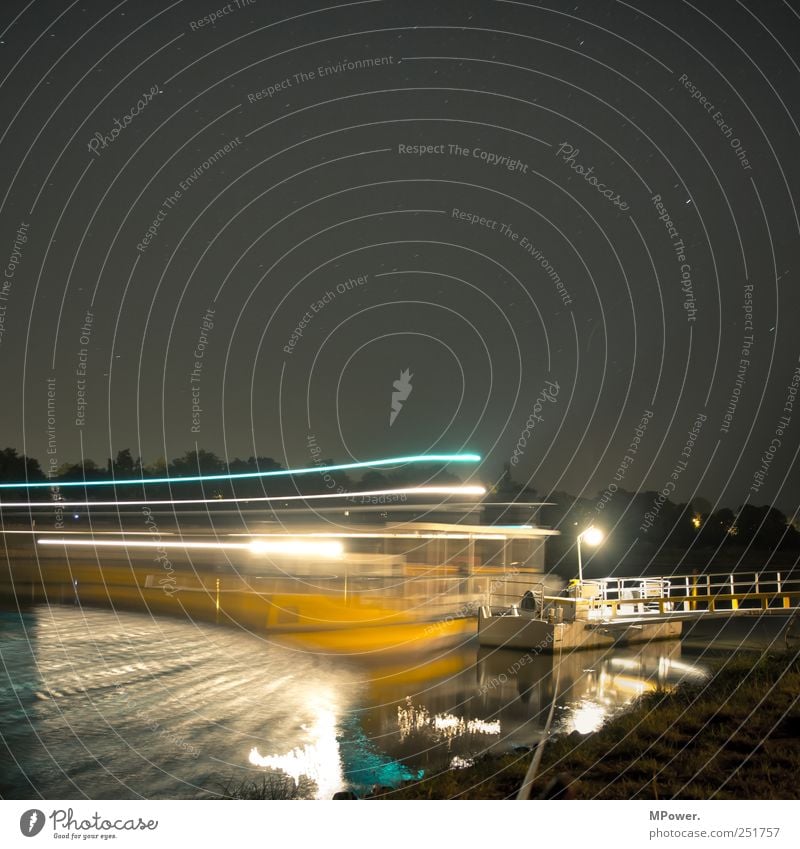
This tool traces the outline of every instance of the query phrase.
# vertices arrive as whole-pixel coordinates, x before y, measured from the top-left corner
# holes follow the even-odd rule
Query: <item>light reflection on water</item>
[[[1,754],[0,796],[7,798],[196,798],[218,793],[226,782],[257,778],[267,769],[313,780],[319,798],[328,798],[339,789],[393,785],[443,768],[465,766],[478,754],[532,745],[539,739],[555,688],[554,658],[468,646],[426,657],[400,658],[367,665],[289,648],[241,631],[122,613],[65,607],[38,607],[23,616],[0,613],[0,734],[14,757]],[[679,643],[660,643],[639,649],[572,653],[560,660],[557,730],[588,732],[644,691],[703,673],[681,660]]]
[[[416,688],[416,695],[404,693],[399,682],[381,691],[382,699],[365,712],[364,725],[372,740],[381,740],[388,751],[419,768],[437,770],[444,764],[462,766],[479,753],[498,753],[534,745],[541,737],[559,678],[554,731],[590,733],[640,695],[659,687],[671,687],[683,680],[705,678],[705,671],[681,659],[678,640],[622,649],[573,652],[558,658],[552,655],[483,648],[463,654],[459,670]]]

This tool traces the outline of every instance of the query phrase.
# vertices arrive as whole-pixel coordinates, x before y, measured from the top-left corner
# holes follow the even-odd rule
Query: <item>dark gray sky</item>
[[[58,462],[105,457],[128,445],[148,462],[200,445],[224,456],[271,455],[291,466],[310,465],[309,433],[327,456],[342,461],[437,451],[475,450],[486,457],[475,478],[493,482],[517,449],[514,475],[545,493],[554,488],[590,496],[609,485],[669,490],[676,501],[702,495],[714,504],[775,503],[791,513],[798,507],[800,410],[785,401],[798,367],[798,119],[800,7],[789,2],[427,2],[232,2],[226,7],[204,2],[5,0],[0,28],[3,112],[0,228],[3,401],[0,440],[46,461],[49,443]],[[411,390],[390,427],[393,385],[408,368]],[[634,456],[628,449],[643,416],[648,422]]]

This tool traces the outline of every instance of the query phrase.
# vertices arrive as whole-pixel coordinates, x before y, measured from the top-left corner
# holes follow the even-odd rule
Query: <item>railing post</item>
[[[730,581],[731,595],[735,596],[735,586],[734,575],[730,573]],[[731,600],[732,606],[731,610],[737,610],[739,605],[738,600],[734,596]]]

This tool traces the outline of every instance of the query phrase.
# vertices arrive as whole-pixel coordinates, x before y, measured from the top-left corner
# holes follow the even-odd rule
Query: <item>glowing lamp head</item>
[[[589,545],[594,546],[598,545],[603,540],[604,536],[603,532],[599,529],[593,526],[584,531],[580,536],[582,541]]]

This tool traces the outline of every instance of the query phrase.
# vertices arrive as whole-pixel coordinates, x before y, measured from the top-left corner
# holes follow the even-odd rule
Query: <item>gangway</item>
[[[671,575],[667,577],[606,578],[591,582],[597,589],[589,600],[589,610],[594,617],[615,616],[624,612],[626,607],[635,607],[637,613],[702,612],[753,610],[767,611],[776,609],[789,610],[800,605],[800,574],[761,571],[732,573],[694,573],[690,575]]]
[[[800,609],[800,573],[788,572],[695,573],[688,575],[612,577],[593,580],[573,581],[563,594],[555,596],[545,594],[543,585],[520,580],[518,575],[510,574],[507,580],[495,581],[479,612],[478,633],[481,644],[550,651],[559,647],[588,648],[680,637],[684,621],[745,615],[786,614]]]

